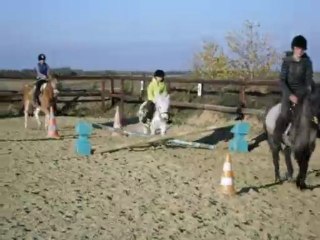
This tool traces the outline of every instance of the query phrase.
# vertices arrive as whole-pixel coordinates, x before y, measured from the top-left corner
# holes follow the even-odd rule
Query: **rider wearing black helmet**
[[[286,56],[284,57],[281,69],[280,79],[281,81],[282,99],[281,104],[281,114],[277,120],[275,129],[274,133],[276,141],[281,141],[283,134],[291,120],[291,107],[297,104],[303,98],[308,95],[315,90],[315,84],[313,80],[313,69],[311,60],[305,52],[307,49],[307,40],[302,35],[298,35],[293,38],[291,45],[292,52],[288,52]]]
[[[142,120],[143,123],[146,123],[148,120],[151,121],[154,113],[155,111],[155,98],[160,94],[168,94],[167,88],[165,83],[164,80],[165,76],[165,72],[162,70],[157,69],[154,73],[153,77],[149,85],[148,84],[147,94],[148,99],[146,105],[147,112],[145,117]]]
[[[50,70],[49,65],[45,62],[46,60],[46,56],[43,54],[39,54],[38,57],[38,63],[36,67],[37,79],[35,86],[34,97],[34,104],[40,106],[39,95],[42,84],[46,83],[49,76],[49,72]]]

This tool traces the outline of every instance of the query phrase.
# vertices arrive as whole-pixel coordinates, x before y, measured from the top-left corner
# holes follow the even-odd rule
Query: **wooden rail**
[[[77,82],[100,81],[100,90],[64,90],[60,92],[59,97],[90,97],[90,99],[77,99],[77,102],[92,102],[96,101],[101,103],[102,109],[106,106],[105,102],[110,99],[112,107],[115,103],[116,99],[120,100],[120,109],[123,113],[124,103],[127,102],[142,102],[147,84],[150,80],[151,76],[144,75],[138,76],[126,75],[103,75],[99,76],[58,76],[58,80],[63,82],[68,81]],[[262,87],[260,86],[276,88],[279,84],[279,81],[262,80],[252,81],[226,80],[210,80],[176,77],[166,77],[166,81],[168,85],[169,91],[177,89],[171,85],[175,83],[180,83],[197,86],[198,91],[197,92],[198,97],[201,97],[203,93],[204,85],[237,87],[239,92],[239,105],[246,105],[246,90],[250,87]],[[181,108],[185,108],[211,110],[229,113],[235,113],[238,109],[235,107],[231,107],[207,104],[171,101],[171,106]],[[21,101],[21,92],[12,90],[0,90],[0,102],[8,102]],[[125,93],[125,81],[131,81],[131,90],[133,81],[140,81],[140,87],[139,96],[129,95]],[[34,79],[30,79],[7,77],[0,77],[0,82],[12,82],[25,82],[30,81],[34,82]],[[250,114],[261,114],[263,111],[256,109],[243,109],[243,113]],[[119,82],[120,89],[118,91],[115,87],[115,82]],[[67,100],[59,99],[59,102],[67,102]],[[320,83],[316,85],[320,88]]]

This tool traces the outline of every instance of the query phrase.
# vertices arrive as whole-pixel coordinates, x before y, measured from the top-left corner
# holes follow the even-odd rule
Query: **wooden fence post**
[[[111,95],[115,93],[114,90],[114,80],[112,77],[110,80],[110,89]],[[111,97],[111,107],[113,107],[115,103],[114,97],[112,95]]]
[[[197,96],[200,97],[202,96],[203,86],[203,84],[202,83],[198,83],[197,92]]]
[[[144,73],[142,77],[142,80],[140,82],[140,100],[143,99],[145,91],[146,81],[146,74]]]
[[[106,89],[106,85],[105,87],[106,83],[105,80],[102,80],[101,83],[101,94],[102,108],[104,111],[105,107],[105,101]]]
[[[242,83],[240,87],[239,96],[239,100],[241,104],[242,104],[245,108],[247,104],[246,103],[246,97],[245,93],[246,85],[246,80],[245,80],[243,81],[242,82]]]
[[[167,90],[170,95],[171,91],[171,81],[166,82],[168,83],[167,86]]]
[[[120,113],[120,117],[122,125],[124,125],[124,96],[125,92],[124,85],[124,79],[121,79],[120,92],[121,90],[120,107],[119,106]]]
[[[144,90],[145,82],[146,81],[142,80],[140,82],[140,97],[142,98],[144,94]]]
[[[134,95],[134,82],[131,78],[130,83],[130,94],[133,95]]]

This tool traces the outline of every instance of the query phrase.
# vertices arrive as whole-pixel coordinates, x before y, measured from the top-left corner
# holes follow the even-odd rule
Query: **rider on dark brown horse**
[[[292,52],[288,52],[286,57],[284,57],[281,69],[281,73],[280,77],[281,81],[282,98],[281,105],[281,114],[277,120],[275,130],[274,132],[275,136],[275,140],[280,142],[282,138],[284,132],[288,126],[291,121],[292,113],[292,107],[293,107],[306,96],[311,94],[315,88],[315,84],[313,80],[313,69],[311,60],[305,52],[307,49],[307,40],[303,36],[299,35],[299,36],[294,37],[291,44]]]

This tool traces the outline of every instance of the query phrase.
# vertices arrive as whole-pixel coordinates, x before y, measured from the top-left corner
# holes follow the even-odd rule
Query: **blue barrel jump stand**
[[[76,126],[76,132],[78,135],[78,139],[76,140],[75,147],[76,153],[82,156],[87,156],[91,155],[91,152],[92,146],[89,140],[89,138],[92,133],[92,125],[89,123],[83,122],[79,122]]]
[[[231,131],[234,135],[233,139],[229,142],[229,151],[234,152],[240,152],[245,153],[243,152],[248,152],[248,143],[245,138],[248,133],[249,133],[250,127],[249,123],[243,122],[239,122],[234,125],[234,126],[231,130]]]

